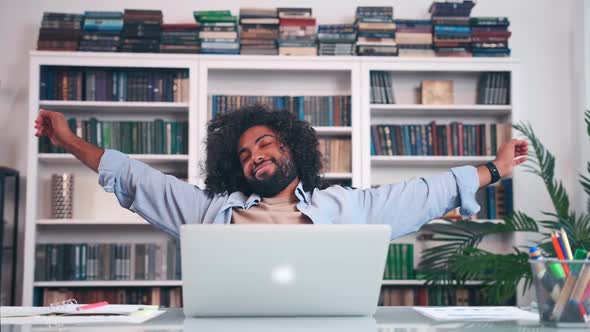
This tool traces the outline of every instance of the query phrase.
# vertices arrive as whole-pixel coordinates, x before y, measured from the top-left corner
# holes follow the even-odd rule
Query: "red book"
[[[281,18],[280,21],[280,25],[285,26],[315,26],[316,24],[316,19],[314,18]]]

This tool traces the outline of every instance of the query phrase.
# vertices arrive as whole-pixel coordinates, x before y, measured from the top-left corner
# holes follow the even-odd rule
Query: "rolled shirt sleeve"
[[[475,166],[461,166],[438,175],[427,177],[423,177],[401,183],[386,185],[361,191],[361,207],[366,213],[367,222],[390,224],[392,228],[392,238],[398,237],[416,231],[424,224],[431,220],[441,216],[459,206],[462,218],[467,218],[478,212],[480,207],[474,198],[479,186],[479,180]]]
[[[98,171],[100,184],[106,192],[111,192],[115,194],[121,206],[138,214],[150,223],[177,237],[179,233],[180,224],[199,222],[211,201],[207,194],[197,187],[180,180],[170,175],[165,174],[139,161],[131,159],[126,155],[118,151],[106,149],[101,159]]]

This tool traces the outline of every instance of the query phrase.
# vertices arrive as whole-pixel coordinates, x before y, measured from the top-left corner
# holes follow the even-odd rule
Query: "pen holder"
[[[542,259],[540,260],[529,260],[531,265],[536,295],[539,306],[539,312],[541,323],[549,325],[561,325],[564,323],[584,326],[586,325],[590,326],[590,260],[572,260]]]

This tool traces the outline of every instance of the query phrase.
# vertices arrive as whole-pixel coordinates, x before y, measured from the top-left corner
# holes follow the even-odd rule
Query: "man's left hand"
[[[510,141],[506,142],[500,146],[496,154],[496,158],[493,162],[497,168],[499,172],[501,177],[509,176],[512,172],[514,167],[526,161],[528,152],[528,145],[527,141],[515,139],[511,139]]]

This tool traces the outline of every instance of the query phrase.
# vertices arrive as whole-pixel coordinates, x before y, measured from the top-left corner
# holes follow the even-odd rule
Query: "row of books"
[[[126,69],[89,67],[85,68],[75,67],[49,66],[42,66],[40,76],[40,100],[106,101],[131,101],[154,102],[186,102],[189,98],[189,79],[187,70],[175,69],[125,68]]]
[[[497,148],[510,139],[511,125],[507,123],[465,124],[461,122],[455,122],[439,125],[433,121],[428,124],[382,125],[371,125],[371,155],[401,156],[492,156],[496,154]]]
[[[38,46],[39,50],[58,50],[148,52],[167,52],[217,54],[297,55],[325,55],[430,56],[471,56],[472,32],[473,31],[473,56],[508,56],[507,40],[510,35],[506,18],[481,17],[470,20],[470,12],[475,4],[472,0],[434,1],[430,9],[432,20],[394,19],[393,6],[360,6],[356,8],[354,24],[322,24],[316,30],[316,20],[312,15],[312,8],[271,8],[255,7],[241,8],[237,18],[228,10],[193,11],[195,22],[164,24],[162,12],[158,10],[90,11],[80,14],[46,12],[43,17]]]
[[[115,149],[127,154],[164,154],[171,155],[188,153],[188,122],[178,121],[165,121],[159,118],[152,121],[100,121],[94,118],[87,120],[82,120],[70,117],[67,121],[71,130],[78,136],[93,144],[106,149]],[[39,137],[39,153],[66,153],[63,149],[53,145],[47,137]]]
[[[389,72],[377,71],[370,71],[370,100],[371,104],[395,104],[395,97],[393,91],[392,81],[391,76]]]
[[[89,243],[59,244],[37,244],[35,256],[35,281],[44,281],[93,280],[177,280],[181,278],[179,243],[171,240],[166,242],[162,241],[157,243],[104,243],[97,244]]]
[[[506,105],[510,104],[510,74],[501,72],[498,73],[492,72],[483,73],[479,79],[477,89],[477,104],[487,104]]]
[[[332,137],[323,137],[319,139],[319,150],[322,155],[323,159],[324,172],[351,172],[352,168],[352,149],[350,137],[346,138]]]
[[[34,306],[49,306],[53,303],[60,303],[65,300],[76,299],[78,303],[94,303],[106,301],[110,304],[131,304],[158,305],[164,307],[178,308],[182,306],[182,289],[179,287],[135,287],[123,288],[100,287],[96,288],[36,288],[34,292]]]
[[[408,288],[409,287],[397,288],[387,286],[382,288],[380,295],[379,302],[379,306],[467,306],[482,305],[486,303],[480,291],[477,287],[462,288],[430,287],[425,286]]]
[[[300,120],[304,120],[315,126],[351,126],[351,96],[252,96],[230,95],[210,95],[208,98],[208,104],[209,112],[211,117],[238,109],[242,106],[254,104],[263,104],[274,110],[285,110],[297,115]]]
[[[480,210],[476,215],[476,219],[502,219],[513,214],[513,184],[511,178],[506,178],[494,185],[488,186],[484,189],[480,189],[476,194],[476,199],[480,206]]]
[[[416,279],[416,272],[414,268],[414,248],[412,244],[403,244],[391,243],[389,246],[385,269],[383,278],[384,280],[405,279]]]

